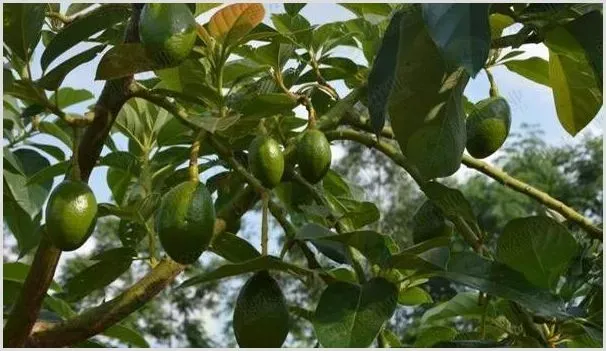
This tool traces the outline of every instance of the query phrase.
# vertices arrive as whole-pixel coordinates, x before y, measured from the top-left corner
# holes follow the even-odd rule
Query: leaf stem
[[[201,144],[204,139],[206,135],[206,130],[200,129],[196,135],[190,149],[189,165],[188,169],[190,181],[198,182],[199,178],[198,161]]]

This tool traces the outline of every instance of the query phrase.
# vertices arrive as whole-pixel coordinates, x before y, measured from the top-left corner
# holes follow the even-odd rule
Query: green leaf
[[[265,10],[262,4],[254,3],[239,3],[229,5],[221,9],[214,14],[209,21],[208,26],[208,31],[211,36],[217,40],[217,42],[227,47],[235,44],[247,34],[262,21],[265,15]]]
[[[452,255],[446,271],[435,271],[437,275],[458,283],[474,288],[492,295],[515,301],[539,315],[548,317],[565,318],[569,317],[565,310],[563,301],[558,297],[552,294],[548,290],[542,289],[527,281],[522,274],[501,263],[487,260],[473,253],[463,252]]]
[[[501,37],[503,30],[508,27],[515,23],[514,19],[509,16],[499,13],[494,13],[489,16],[490,31],[491,35],[491,39],[495,39]]]
[[[549,77],[549,63],[543,59],[538,57],[532,57],[522,60],[512,60],[502,63],[511,71],[517,73],[522,76],[544,86],[551,87]]]
[[[43,106],[48,106],[48,100],[44,91],[44,90],[34,84],[29,80],[15,80],[9,87],[5,87],[5,93],[12,96],[24,101]]]
[[[45,16],[46,4],[13,3],[3,4],[3,34],[4,42],[11,52],[25,62],[28,62],[40,38]]]
[[[391,257],[387,244],[387,236],[371,231],[358,231],[348,233],[325,236],[321,237],[323,242],[329,241],[333,241],[341,243],[345,245],[353,247],[359,251],[372,262],[384,266]],[[313,236],[310,239],[303,236],[304,232],[297,235],[301,235],[300,239],[305,240],[310,240],[314,241]],[[312,225],[313,224],[309,224],[305,227]]]
[[[220,117],[212,117],[195,115],[190,117],[189,121],[193,123],[200,128],[202,128],[211,133],[215,133],[217,131],[224,131],[234,124],[240,119],[240,115],[234,115],[218,118]]]
[[[341,282],[330,284],[324,291],[321,296],[312,321],[317,338],[323,347],[368,347],[377,336],[385,322],[391,318],[397,305],[398,290],[393,284],[382,278],[373,278],[362,286]]]
[[[373,65],[368,77],[368,105],[371,127],[378,136],[384,126],[388,111],[387,111],[389,95],[396,80],[396,71],[398,59],[398,53],[400,38],[400,25],[403,15],[403,11],[397,11],[391,19],[384,35],[378,52],[374,60]]]
[[[328,275],[340,281],[349,283],[356,284],[358,283],[358,279],[356,273],[352,269],[344,267],[337,267],[331,269],[325,272],[328,274]]]
[[[38,244],[41,234],[39,222],[40,222],[40,215],[33,220],[30,216],[22,207],[11,198],[5,195],[3,209],[3,214],[4,222],[17,241],[17,245],[19,250],[19,256],[22,257]]]
[[[53,91],[59,88],[66,76],[75,68],[85,63],[92,61],[105,47],[105,45],[98,45],[68,59],[44,75],[38,82],[39,86],[47,90]]]
[[[48,134],[56,138],[64,143],[68,148],[72,149],[72,140],[69,134],[68,134],[55,123],[43,121],[39,123],[39,131],[42,133]]]
[[[241,109],[241,113],[247,118],[254,117],[267,117],[288,111],[290,111],[297,106],[297,102],[293,98],[286,94],[280,93],[271,93],[267,94],[258,95],[253,98]]]
[[[272,22],[277,31],[293,39],[295,44],[301,47],[305,48],[310,44],[312,37],[312,27],[308,20],[300,14],[290,15],[285,13],[283,14],[272,14],[271,19]]]
[[[30,266],[26,264],[19,262],[15,262],[13,263],[3,263],[3,279],[16,282],[23,284],[29,272]],[[60,286],[53,280],[50,284],[50,289],[56,292],[60,292],[62,290]]]
[[[202,2],[204,3],[190,3],[187,5],[192,5],[193,9],[192,14],[193,12],[194,17],[196,17],[216,7],[221,5],[223,3],[206,3]]]
[[[286,11],[286,13],[292,16],[299,13],[305,6],[307,4],[303,3],[284,3],[284,7]]]
[[[482,316],[485,307],[478,304],[478,293],[474,292],[461,292],[449,300],[427,310],[423,315],[420,322],[424,325],[455,317],[474,318],[478,318]]]
[[[435,206],[441,210],[442,214],[448,218],[462,217],[474,230],[479,231],[476,217],[470,204],[460,190],[450,188],[438,182],[433,181],[423,185],[423,190],[426,195],[432,202]]]
[[[573,236],[565,227],[548,217],[537,216],[531,217],[514,219],[507,224],[498,239],[496,256],[497,260],[522,273],[531,282],[543,288],[555,289],[560,277],[564,272],[578,252],[579,248]]]
[[[384,343],[385,347],[392,348],[403,348],[404,346],[400,340],[392,331],[387,329],[383,329],[381,332],[380,336],[383,340],[383,345]]]
[[[127,248],[119,248],[115,249],[111,249],[91,258],[91,260],[99,261],[69,278],[64,286],[64,292],[63,296],[66,301],[73,302],[81,299],[96,290],[104,288],[115,280],[130,268],[132,260],[136,253],[133,249]]]
[[[243,274],[265,270],[276,270],[285,272],[297,276],[309,276],[313,272],[309,270],[283,261],[277,257],[269,256],[262,256],[254,259],[233,264],[224,265],[212,271],[201,274],[191,278],[182,283],[178,288],[184,288],[216,280]]]
[[[453,62],[458,66],[463,66],[469,75],[473,77],[483,68],[488,56],[490,46],[491,34],[488,17],[489,3],[448,4],[422,3],[423,17],[432,38],[446,59]]]
[[[207,84],[206,71],[205,67],[199,60],[187,59],[182,62],[179,66],[175,67],[158,70],[155,73],[162,81],[164,88],[176,91],[184,94],[188,96],[193,96],[206,103],[206,104],[215,105],[221,101],[221,97],[214,88],[212,88]]]
[[[23,168],[24,174],[16,173],[7,169],[4,170],[4,185],[5,195],[11,194],[13,199],[32,219],[40,212],[52,185],[52,181],[47,181],[41,184],[33,184],[27,185],[27,177],[32,175],[49,166],[50,162],[36,151],[29,149],[20,149],[13,152],[14,155],[20,162]]]
[[[150,346],[142,335],[137,331],[129,327],[125,326],[121,324],[115,324],[104,331],[102,334],[109,337],[115,338],[133,347],[146,348],[150,347]]]
[[[450,257],[450,252],[448,248],[442,247],[437,247],[422,253],[416,254],[405,252],[392,256],[389,263],[390,267],[398,269],[416,270],[424,273],[431,272],[441,271],[445,269]]]
[[[165,62],[161,63],[152,59],[141,44],[136,43],[117,44],[104,54],[100,61],[96,71],[95,80],[110,80],[133,75],[137,73],[145,72],[172,67],[170,64],[174,65],[174,63]]]
[[[334,261],[338,263],[345,264],[349,263],[349,257],[343,244],[332,241],[324,240],[324,238],[333,236],[337,234],[322,226],[314,223],[307,223],[297,231],[295,237],[298,239],[310,241],[321,253]]]
[[[44,168],[37,172],[27,179],[27,185],[36,184],[43,184],[53,180],[56,177],[65,174],[71,165],[71,160],[67,160],[59,162]]]
[[[70,4],[66,11],[65,15],[67,16],[71,16],[83,11],[94,4],[92,3],[72,3],[74,4]]]
[[[451,235],[453,226],[444,216],[441,211],[431,200],[427,200],[423,204],[415,213],[412,219],[413,242],[417,244],[433,238],[447,236]]]
[[[425,26],[419,12],[414,8],[402,17],[396,81],[390,95],[388,111],[395,137],[403,153],[418,170],[425,179],[449,176],[459,169],[466,142],[465,116],[462,101],[462,94],[469,77],[463,70],[450,71],[446,62],[442,59]]]
[[[45,152],[54,158],[59,161],[63,161],[65,159],[65,155],[61,148],[58,147],[53,145],[42,144],[34,143],[30,143],[32,144],[28,144],[28,145],[39,149]]]
[[[376,205],[371,202],[361,202],[347,198],[342,198],[335,198],[340,201],[345,207],[345,213],[340,218],[341,221],[346,220],[350,222],[353,229],[358,229],[375,222],[380,219],[380,213]]]
[[[603,27],[603,15],[601,10],[596,10],[587,13],[566,24],[566,27],[572,35],[584,49],[586,59],[593,69],[595,78],[596,78],[598,87],[601,91],[603,83],[603,35],[601,31]]]
[[[75,89],[70,87],[60,88],[57,93],[53,93],[49,99],[51,101],[58,101],[57,106],[62,109],[88,100],[94,98],[94,95],[90,91],[83,89]]]
[[[78,18],[58,32],[48,45],[43,53],[40,62],[44,72],[52,62],[60,55],[77,44],[87,39],[91,36],[100,31],[110,27],[115,24],[126,20],[130,14],[130,5],[120,4],[106,4],[93,10]]]
[[[455,338],[457,334],[456,330],[450,327],[442,326],[435,326],[431,327],[420,329],[413,346],[419,348],[426,348],[431,347],[439,342],[447,341],[451,341]]]
[[[210,250],[220,256],[233,263],[238,263],[248,261],[256,258],[260,256],[260,253],[256,250],[254,246],[244,239],[237,236],[231,233],[223,232],[213,238]]]
[[[547,33],[545,37],[545,44],[549,50],[549,75],[555,102],[557,114],[561,124],[568,133],[574,136],[586,126],[596,115],[602,105],[602,94],[597,84],[598,81],[581,45],[564,27],[557,27]]]
[[[404,289],[401,289],[398,295],[398,303],[402,305],[409,306],[415,306],[428,303],[433,303],[433,300],[429,294],[423,289],[417,286],[416,286]]]

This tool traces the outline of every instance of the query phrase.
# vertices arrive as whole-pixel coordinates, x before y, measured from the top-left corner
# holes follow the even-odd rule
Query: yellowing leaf
[[[213,37],[220,43],[227,46],[236,42],[248,33],[262,21],[265,15],[265,11],[263,5],[258,3],[243,3],[239,4],[233,4],[223,8],[213,15],[208,24],[209,33]]]

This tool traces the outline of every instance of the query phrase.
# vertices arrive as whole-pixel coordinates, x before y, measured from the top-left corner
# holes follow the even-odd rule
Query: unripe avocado
[[[331,150],[330,145],[324,134],[318,130],[313,129],[305,132],[297,144],[297,158],[301,175],[308,181],[313,184],[319,182],[329,170],[331,162]]]
[[[177,64],[187,58],[193,48],[197,36],[196,29],[196,21],[187,5],[183,3],[149,3],[144,6],[140,16],[139,27],[139,34],[141,43],[155,61],[164,65],[172,65]]]
[[[48,201],[45,212],[46,220],[46,231],[50,240],[55,246],[63,251],[72,251],[82,246],[92,233],[96,224],[97,204],[94,194],[88,185],[84,182],[71,180],[65,180],[56,187],[51,194]]]
[[[196,261],[208,246],[212,237],[215,219],[215,211],[211,195],[203,183],[196,181],[186,181],[176,186],[163,196],[156,218],[156,227],[162,246],[168,255],[175,261],[182,264],[190,264]]]
[[[289,315],[285,300],[279,285],[270,275],[268,271],[259,271],[250,278],[241,289],[236,302],[233,318],[233,327],[237,342],[240,347],[259,348],[276,348],[281,347],[289,332]]]
[[[469,115],[466,122],[467,130],[467,142],[466,147],[471,156],[478,158],[486,158],[498,150],[505,141],[509,133],[511,122],[511,113],[510,108],[506,100],[501,97],[492,97],[483,100],[476,104],[475,108]]]
[[[248,150],[248,161],[250,169],[254,176],[260,180],[264,187],[271,189],[280,183],[284,170],[284,157],[281,149],[279,143],[272,138],[267,136],[259,135],[251,143]]]

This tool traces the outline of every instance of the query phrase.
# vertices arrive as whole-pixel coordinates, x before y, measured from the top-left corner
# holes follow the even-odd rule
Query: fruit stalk
[[[190,150],[189,168],[188,168],[190,180],[195,181],[199,181],[198,159],[201,143],[207,133],[204,129],[200,129],[195,138]]]
[[[262,255],[268,255],[268,207],[269,195],[267,192],[263,192],[261,198],[262,196],[262,218],[261,243]]]

